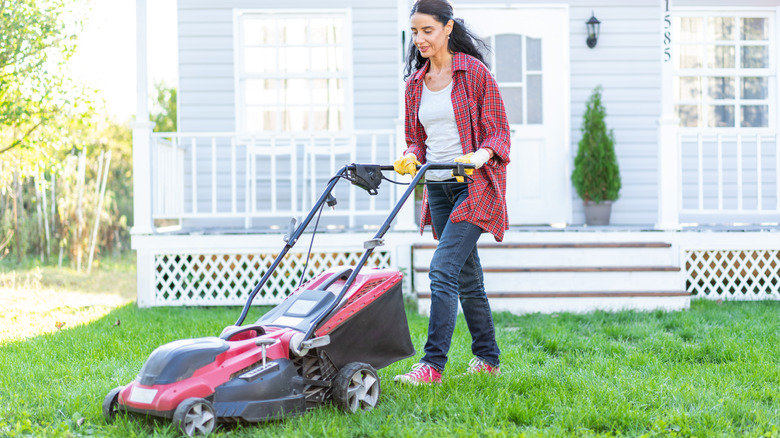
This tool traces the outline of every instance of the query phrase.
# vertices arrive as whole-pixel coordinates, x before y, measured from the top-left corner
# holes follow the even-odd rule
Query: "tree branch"
[[[4,153],[18,146],[25,139],[35,130],[42,125],[44,120],[41,120],[36,124],[29,129],[26,133],[8,146],[0,150],[0,154]]]

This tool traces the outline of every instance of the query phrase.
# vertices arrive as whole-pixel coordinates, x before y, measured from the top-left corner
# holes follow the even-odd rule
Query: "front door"
[[[507,203],[510,225],[550,224],[571,223],[571,201],[569,159],[569,29],[567,9],[560,7],[494,7],[482,6],[456,6],[455,16],[463,18],[467,26],[489,43],[494,52],[487,58],[503,97],[512,133],[512,142],[507,179]]]

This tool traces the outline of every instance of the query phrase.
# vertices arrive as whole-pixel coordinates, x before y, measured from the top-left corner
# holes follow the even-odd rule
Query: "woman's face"
[[[440,53],[448,53],[448,37],[452,29],[453,23],[451,19],[445,26],[433,17],[434,16],[417,12],[412,15],[410,20],[413,42],[420,52],[421,56],[425,58],[430,58],[435,56]]]

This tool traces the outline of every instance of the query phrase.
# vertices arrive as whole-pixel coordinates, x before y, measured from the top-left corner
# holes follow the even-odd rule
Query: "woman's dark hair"
[[[451,53],[460,52],[474,57],[484,64],[488,65],[484,57],[491,51],[489,46],[480,38],[467,28],[463,20],[453,16],[453,8],[448,0],[417,0],[412,7],[410,17],[416,13],[430,15],[443,25],[447,24],[449,20],[453,20],[453,28],[448,40],[448,49]],[[412,38],[407,49],[406,65],[404,69],[404,80],[410,76],[424,65],[426,61],[417,49]]]

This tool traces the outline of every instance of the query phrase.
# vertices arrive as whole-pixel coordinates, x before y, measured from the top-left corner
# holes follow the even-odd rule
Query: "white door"
[[[456,6],[455,16],[463,18],[467,26],[490,44],[494,52],[487,58],[502,93],[512,133],[511,162],[508,168],[507,183],[507,204],[510,224],[517,225],[571,223],[571,203],[569,157],[569,33],[568,10],[562,7],[492,7],[484,6]]]

